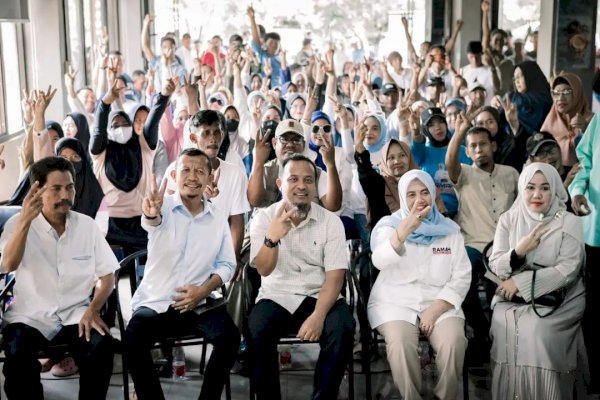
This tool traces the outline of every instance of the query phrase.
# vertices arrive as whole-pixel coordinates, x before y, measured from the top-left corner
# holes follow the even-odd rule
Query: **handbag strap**
[[[531,285],[531,303],[534,312],[538,317],[543,318],[547,317],[554,313],[560,306],[560,304],[558,304],[551,310],[547,313],[542,315],[538,312],[535,301],[535,286],[536,274],[537,270],[533,268],[533,273]]]

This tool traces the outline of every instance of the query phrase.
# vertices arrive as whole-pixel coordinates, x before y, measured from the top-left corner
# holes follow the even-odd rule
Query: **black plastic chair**
[[[119,280],[126,274],[130,274],[132,270],[129,264],[134,263],[134,273],[135,277],[131,280],[131,274],[129,281],[131,286],[131,290],[132,297],[140,282],[141,272],[145,266],[140,263],[147,255],[147,250],[140,250],[124,258],[120,262],[120,267],[115,274],[116,280],[114,293],[117,301],[117,318],[122,342],[125,335],[126,327],[123,316],[121,305],[121,297],[119,291]],[[207,347],[208,343],[200,332],[196,334],[177,337],[170,337],[156,343],[152,348],[160,348],[165,345],[173,347],[179,347],[195,345],[203,345],[200,367],[200,373],[203,374],[205,368]],[[122,371],[123,383],[124,399],[129,400],[129,386],[128,363],[126,354],[127,349],[123,348],[122,355],[123,373]],[[228,379],[225,386],[225,391],[227,400],[231,400],[231,391],[230,380]],[[221,288],[223,295],[226,299],[226,293],[225,284]]]

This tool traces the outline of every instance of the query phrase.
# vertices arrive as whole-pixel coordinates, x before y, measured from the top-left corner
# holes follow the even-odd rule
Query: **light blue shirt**
[[[159,313],[166,312],[170,305],[174,304],[173,296],[177,295],[175,289],[187,285],[201,285],[214,274],[219,275],[224,283],[229,281],[236,266],[236,259],[227,217],[205,200],[204,211],[194,217],[182,203],[180,196],[177,192],[171,196],[166,196],[161,210],[162,220],[158,226],[150,226],[142,216],[142,226],[148,233],[148,257],[143,279],[132,299],[132,308],[147,307]]]
[[[252,50],[256,52],[259,58],[261,65],[264,67],[267,58],[271,60],[272,73],[271,78],[271,87],[280,86],[281,84],[281,78],[280,74],[281,68],[281,62],[277,56],[268,54],[259,44],[252,40],[251,42]]]

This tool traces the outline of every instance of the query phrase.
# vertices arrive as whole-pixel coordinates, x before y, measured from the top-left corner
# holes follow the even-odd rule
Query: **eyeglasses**
[[[312,133],[315,134],[319,133],[321,130],[326,133],[330,133],[331,131],[331,125],[317,126],[319,125],[313,125],[312,128]]]
[[[297,137],[292,138],[288,137],[281,136],[277,138],[281,143],[283,145],[291,144],[296,145],[301,145],[303,142],[303,138]]]
[[[560,91],[556,90],[552,90],[551,92],[553,97],[558,98],[562,97],[560,96],[568,97],[572,95],[573,94],[573,90],[571,89],[567,89]]]
[[[222,106],[223,104],[222,100],[221,100],[217,98],[211,98],[209,101],[210,104],[215,103],[215,102],[219,104],[219,106]]]

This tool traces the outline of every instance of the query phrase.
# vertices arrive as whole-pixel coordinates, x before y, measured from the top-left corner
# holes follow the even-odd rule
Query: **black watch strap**
[[[280,243],[280,241],[275,242],[270,239],[269,238],[265,236],[264,241],[264,245],[269,248],[273,248],[277,247]]]

